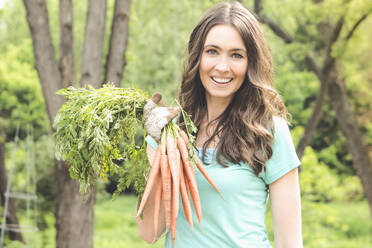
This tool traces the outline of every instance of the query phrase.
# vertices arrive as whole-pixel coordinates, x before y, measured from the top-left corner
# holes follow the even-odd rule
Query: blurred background
[[[53,145],[53,129],[51,123],[63,100],[54,94],[55,90],[72,85],[78,87],[89,83],[99,88],[106,81],[121,87],[136,87],[151,93],[157,91],[162,93],[167,104],[172,104],[177,94],[186,53],[188,37],[204,11],[219,1],[207,0],[151,0],[141,1],[119,0],[95,1],[79,0],[0,0],[0,189],[1,193],[0,220],[3,247],[126,247],[163,247],[163,238],[151,246],[142,241],[138,235],[134,215],[136,197],[131,188],[112,201],[111,194],[115,188],[115,177],[106,182],[99,182],[86,202],[82,202],[76,182],[69,180],[65,162],[55,160]],[[302,205],[304,247],[372,248],[372,90],[372,13],[372,0],[267,0],[263,1],[243,0],[244,4],[257,14],[263,25],[274,60],[275,74],[275,86],[282,96],[292,117],[291,132],[302,163],[300,177]],[[267,221],[269,239],[274,241],[269,202]],[[12,232],[6,220],[14,230],[21,226],[22,232]],[[7,188],[19,194],[6,194]]]

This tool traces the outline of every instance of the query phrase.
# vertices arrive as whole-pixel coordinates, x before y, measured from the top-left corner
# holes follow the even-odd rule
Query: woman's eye
[[[233,53],[232,56],[234,58],[240,59],[244,57],[240,54],[238,53]]]
[[[217,54],[217,51],[214,49],[209,49],[205,52],[208,54],[213,55]]]

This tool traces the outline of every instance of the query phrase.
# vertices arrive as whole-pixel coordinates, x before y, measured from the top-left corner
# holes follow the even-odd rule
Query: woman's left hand
[[[154,93],[150,100],[146,104],[144,107],[144,112],[143,119],[145,128],[148,134],[154,138],[158,142],[160,141],[161,131],[165,125],[169,123],[172,119],[176,117],[180,111],[179,108],[170,107],[166,107],[162,101],[162,97],[160,93]]]

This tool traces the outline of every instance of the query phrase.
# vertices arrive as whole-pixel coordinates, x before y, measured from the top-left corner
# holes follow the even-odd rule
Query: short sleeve
[[[296,153],[291,134],[287,124],[285,120],[275,115],[273,119],[274,123],[274,143],[272,147],[273,151],[272,157],[266,162],[266,171],[262,171],[259,176],[262,178],[267,185],[272,183],[293,169],[299,166],[301,163]]]
[[[155,151],[157,149],[158,145],[158,144],[155,140],[154,138],[149,135],[147,135],[145,139],[145,140],[149,146],[150,145]]]

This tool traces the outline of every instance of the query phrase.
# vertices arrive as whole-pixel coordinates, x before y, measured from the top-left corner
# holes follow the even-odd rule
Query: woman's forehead
[[[226,48],[230,50],[234,49],[238,49],[245,50],[245,47],[244,42],[239,32],[234,26],[225,24],[219,24],[221,25],[216,25],[210,29],[207,35],[204,43],[204,47],[209,46],[216,46],[220,48]]]

